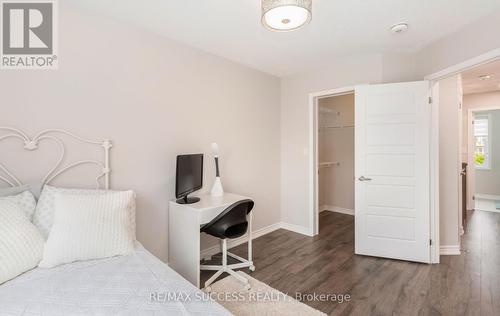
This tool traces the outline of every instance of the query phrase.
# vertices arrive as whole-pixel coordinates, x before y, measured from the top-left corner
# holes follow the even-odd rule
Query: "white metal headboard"
[[[0,131],[6,131],[7,133],[0,136],[0,141],[10,138],[16,138],[22,140],[24,145],[23,148],[28,151],[34,151],[38,149],[38,146],[41,141],[49,140],[55,142],[58,146],[60,150],[60,155],[55,164],[50,169],[43,179],[41,185],[48,184],[63,173],[75,167],[86,164],[96,165],[100,168],[100,172],[96,179],[97,188],[100,187],[99,181],[103,176],[105,189],[109,189],[110,185],[110,158],[109,154],[112,143],[108,140],[91,140],[80,137],[70,132],[60,129],[50,129],[44,130],[38,133],[33,137],[29,137],[26,133],[18,129],[10,127],[0,127]],[[70,163],[61,167],[66,152],[63,140],[53,135],[64,134],[72,138],[81,142],[101,146],[104,151],[104,157],[103,162],[92,160],[83,160]],[[4,172],[6,176],[0,175],[0,179],[12,187],[22,185],[22,182],[0,162],[0,171]]]

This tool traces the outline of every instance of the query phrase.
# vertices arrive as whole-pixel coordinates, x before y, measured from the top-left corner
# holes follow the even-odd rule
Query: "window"
[[[491,154],[490,151],[490,119],[489,115],[476,115],[474,119],[474,146],[475,144],[474,159],[475,165],[477,169],[490,169]]]

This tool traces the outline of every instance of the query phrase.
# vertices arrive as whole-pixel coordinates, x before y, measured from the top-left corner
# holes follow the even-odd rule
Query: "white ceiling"
[[[124,20],[172,39],[277,76],[282,76],[305,71],[319,66],[333,57],[354,54],[398,52],[414,52],[426,45],[490,13],[500,9],[500,0],[313,0],[313,18],[311,24],[297,31],[288,33],[278,33],[267,30],[260,23],[260,0],[67,0],[72,3],[118,19]],[[402,21],[409,23],[410,27],[407,33],[394,34],[389,31],[389,26]]]
[[[464,94],[478,93],[496,91],[500,91],[500,60],[480,66],[474,68],[470,70],[466,71],[462,73],[462,80],[463,90]],[[484,75],[489,75],[491,78],[487,80],[480,80],[479,77]]]

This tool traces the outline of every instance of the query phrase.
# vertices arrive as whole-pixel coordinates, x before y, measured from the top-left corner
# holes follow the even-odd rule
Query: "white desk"
[[[169,224],[168,242],[169,262],[169,266],[200,289],[200,262],[201,258],[200,239],[200,226],[209,222],[222,212],[226,208],[235,202],[249,198],[247,197],[229,193],[225,193],[222,197],[213,197],[209,194],[197,196],[201,199],[199,202],[191,204],[179,204],[174,201],[170,201],[169,206],[169,214],[168,218]],[[252,211],[249,215],[248,238],[248,260],[252,262],[252,240],[251,236],[252,226]]]

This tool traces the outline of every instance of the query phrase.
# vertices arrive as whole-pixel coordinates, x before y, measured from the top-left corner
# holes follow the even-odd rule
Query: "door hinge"
[[[433,100],[432,97],[429,97],[428,99],[428,103],[431,104],[432,104]]]
[[[429,245],[432,246],[432,239],[429,239]]]

